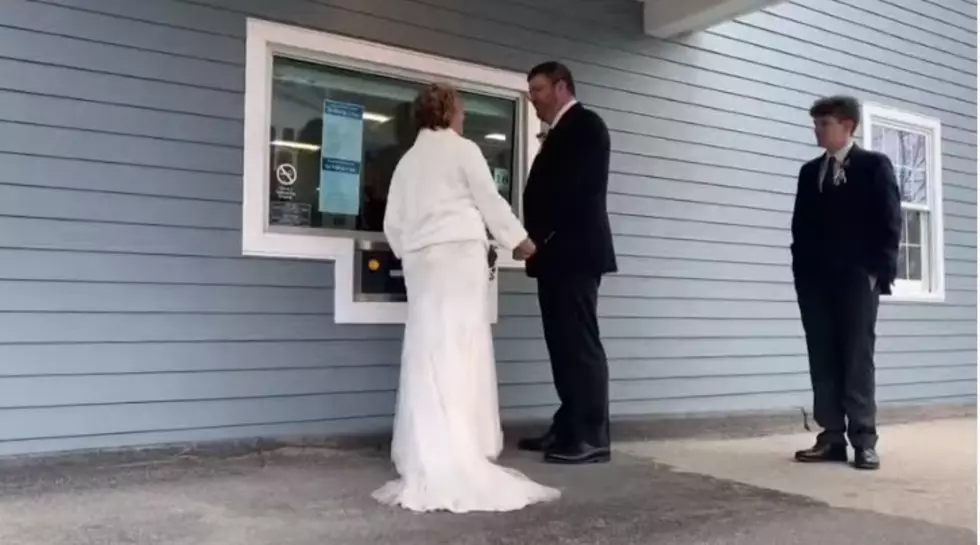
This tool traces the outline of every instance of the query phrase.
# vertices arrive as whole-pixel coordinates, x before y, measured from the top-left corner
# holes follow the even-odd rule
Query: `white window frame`
[[[923,262],[923,281],[897,279],[888,300],[920,302],[924,301],[941,302],[945,300],[945,282],[944,225],[942,183],[942,123],[937,119],[908,112],[882,105],[870,103],[864,105],[862,120],[864,145],[872,150],[873,127],[878,126],[924,134],[927,142],[928,180],[927,200],[926,205],[902,202],[902,210],[919,210],[928,212],[928,236],[922,240]]]
[[[523,149],[514,150],[524,155],[519,162],[523,171],[512,176],[512,191],[519,210],[524,183],[532,161],[539,149],[538,135],[542,125],[530,111],[525,74],[478,65],[315,30],[250,18],[247,22],[244,116],[242,249],[244,255],[271,258],[325,260],[334,262],[334,316],[337,323],[404,323],[407,312],[405,303],[353,301],[354,238],[331,234],[270,232],[268,228],[269,206],[269,156],[272,95],[273,56],[277,55],[398,77],[425,75],[433,79],[453,82],[463,89],[484,89],[507,95],[523,103],[524,118]],[[507,252],[500,252],[498,268],[523,268],[523,263],[512,260]],[[492,287],[491,320],[496,321],[496,282]]]

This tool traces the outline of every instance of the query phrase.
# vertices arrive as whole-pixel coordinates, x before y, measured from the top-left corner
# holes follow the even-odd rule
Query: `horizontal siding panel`
[[[968,41],[958,40],[952,25],[930,22],[925,28],[913,23],[923,19],[894,5],[880,0],[866,3],[834,0],[830,5],[832,9],[827,9],[827,3],[819,0],[802,0],[796,2],[816,11],[823,11],[866,28],[876,29],[908,40],[926,45],[933,49],[955,55],[968,60],[976,60],[976,46],[975,37],[972,44]]]
[[[635,297],[603,296],[599,304],[599,313],[603,316],[625,318],[701,318],[730,319],[745,318],[799,320],[799,311],[796,301],[777,301],[739,300],[732,298],[721,298],[713,300],[687,299],[672,293],[664,293]],[[975,320],[976,308],[967,300],[959,305],[923,303],[899,303],[883,302],[879,311],[880,321],[897,320]],[[509,316],[536,316],[538,312],[536,295],[501,295],[501,307],[506,309]]]
[[[965,231],[958,231],[952,230],[947,227],[944,230],[944,240],[947,245],[953,245],[976,248],[977,242],[977,235],[976,231],[971,232]]]
[[[188,284],[205,287],[214,286],[271,286],[322,289],[333,286],[333,267],[332,263],[271,259],[163,256],[117,253],[73,252],[0,249],[0,280],[34,281],[51,282],[114,283],[120,283],[119,289],[127,289],[124,284],[140,283],[159,284]],[[151,287],[147,289],[164,289],[157,287]]]
[[[610,165],[613,181],[617,178],[616,174],[648,177],[650,180],[661,179],[698,182],[729,187],[788,194],[795,189],[796,174],[789,173],[749,172],[741,171],[725,166],[694,163],[668,158],[611,152]]]
[[[204,285],[180,285],[13,281],[0,281],[0,312],[99,313],[113,312],[124,313],[252,313],[256,314],[323,315],[331,314],[333,309],[333,290],[304,288]],[[267,316],[268,320],[277,320],[276,316]]]
[[[243,134],[243,125],[241,121],[207,117],[90,101],[9,91],[0,91],[0,121],[11,121],[20,123],[61,127],[70,126],[82,130],[114,133],[190,142],[196,142],[240,148]]]
[[[806,357],[762,356],[737,358],[690,358],[680,359],[658,358],[609,361],[610,379],[615,382],[625,382],[636,380],[696,378],[706,380],[712,377],[762,377],[770,375],[796,375],[809,373]],[[952,352],[936,354],[915,353],[881,354],[876,359],[876,368],[880,376],[887,372],[888,378],[905,377],[924,368],[940,368],[937,375],[958,379],[976,377],[975,354],[965,351],[960,353]],[[499,381],[503,384],[532,384],[549,385],[552,379],[550,363],[542,361],[505,363],[498,366]]]
[[[721,262],[701,262],[689,260],[663,259],[648,257],[621,257],[618,261],[620,275],[628,277],[663,278],[674,278],[729,281],[767,282],[788,283],[793,282],[789,266],[782,266]]]
[[[809,406],[812,402],[810,392],[799,391],[795,392],[773,392],[699,398],[668,398],[659,400],[611,402],[611,410],[622,415],[676,414],[681,415],[708,413],[776,410]],[[891,403],[906,405],[913,402],[932,400],[969,404],[976,401],[976,385],[965,382],[926,384],[919,387],[906,385],[882,387],[876,390],[876,400],[880,406]],[[531,418],[545,416],[553,412],[553,408],[548,406],[517,409],[503,413],[513,418]]]
[[[977,218],[976,204],[954,201],[944,198],[943,209],[943,213],[953,216],[969,218]]]
[[[751,376],[729,376],[722,380],[710,377],[644,380],[615,381],[610,384],[610,398],[617,402],[637,400],[709,397],[727,395],[769,392],[806,391],[810,389],[809,374],[801,373],[773,375],[764,383]],[[928,383],[956,382],[974,380],[976,376],[975,370],[967,367],[932,367],[912,371],[901,369],[886,369],[877,371],[876,388],[885,388],[892,385],[903,385],[916,380]],[[540,384],[503,387],[500,392],[501,406],[519,406],[529,400],[546,400],[550,403],[557,403],[557,397],[551,385]]]
[[[976,176],[977,170],[976,161],[961,158],[952,156],[945,156],[943,159],[943,167],[944,173],[950,171]]]
[[[683,202],[675,200],[644,198],[633,196],[628,197],[611,194],[607,198],[608,210],[612,213],[693,221],[702,221],[710,217],[710,223],[776,228],[783,229],[790,224],[791,214],[787,211],[778,212],[769,210],[742,208],[732,206],[716,205],[694,202]]]
[[[51,33],[69,37],[195,58],[207,59],[237,65],[244,65],[244,51],[240,37],[223,36],[213,33],[186,30],[172,25],[160,25],[160,19],[155,19],[153,23],[99,13],[95,10],[107,9],[113,2],[86,1],[65,3],[82,9],[63,9],[54,2],[18,1],[9,3],[4,8],[4,25],[42,33]],[[188,10],[188,5],[168,6],[162,4],[155,7],[143,7],[143,11],[154,10],[158,13],[163,9]]]
[[[622,215],[611,215],[610,222],[615,234],[638,236],[655,236],[673,239],[686,240],[715,241],[715,242],[780,247],[788,249],[791,239],[788,219],[782,229],[767,227],[746,226],[719,222],[693,221]]]
[[[0,316],[0,343],[172,342],[279,341],[362,339],[398,340],[401,336],[401,326],[362,327],[357,325],[333,323],[332,316],[321,314],[185,314],[178,319],[162,314],[134,313],[96,313],[2,312]],[[769,321],[750,320],[742,323],[675,319],[663,320],[616,319],[603,318],[603,334],[615,346],[634,346],[633,341],[647,339],[675,339],[679,342],[701,338],[731,338],[736,342],[755,340],[765,347],[768,339],[801,338],[802,331],[795,321]],[[901,340],[910,335],[920,336],[947,333],[942,337],[954,343],[975,333],[975,329],[952,321],[940,330],[926,326],[918,333],[904,321],[882,324],[879,333],[883,337],[891,335]],[[525,330],[539,327],[537,320],[512,318],[526,328],[504,324],[497,327],[498,337],[505,344],[517,339],[540,339],[542,335]]]
[[[71,221],[57,221],[28,218],[12,218],[0,216],[0,247],[45,250],[100,251],[130,253],[189,255],[221,257],[241,257],[241,235],[237,232],[226,230],[212,230]]]
[[[224,426],[235,426],[372,416],[392,413],[395,392],[357,392],[326,395],[309,395],[185,402],[155,402],[120,405],[96,405],[75,407],[67,413],[59,408],[27,408],[7,411],[11,418],[0,421],[0,435],[10,440],[40,439],[56,436],[71,436]],[[613,383],[611,390],[618,403],[632,399],[624,399],[616,389],[619,384],[628,388],[622,394],[633,393],[628,389],[634,384],[645,386],[643,396],[635,400],[677,399],[766,392],[739,390],[739,386],[751,388],[759,386],[758,382],[747,381],[733,377],[726,381],[693,379]],[[505,386],[501,391],[501,405],[508,406],[554,403],[554,393],[543,386]],[[802,391],[800,381],[807,382],[804,375],[774,381],[771,392]],[[930,384],[948,386],[950,395],[966,395],[975,392],[976,384],[959,385],[969,380],[948,380]],[[909,385],[881,382],[879,388],[886,393],[891,387],[905,394]],[[50,430],[48,435],[39,437],[36,430]],[[118,418],[123,410],[127,418]]]
[[[669,294],[673,297],[683,298],[716,300],[729,298],[747,300],[780,301],[795,301],[795,293],[791,283],[775,284],[766,282],[707,280],[693,282],[689,279],[630,277],[619,276],[607,277],[602,284],[601,295],[628,296],[642,296],[652,293],[660,293]]]
[[[976,187],[965,187],[948,183],[951,180],[943,179],[943,191],[944,203],[955,202],[970,205],[976,206],[977,200],[977,191]]]
[[[82,190],[100,191],[228,202],[240,202],[242,195],[242,179],[240,175],[183,171],[178,173],[168,169],[129,165],[115,163],[111,164],[49,156],[0,153],[0,161],[5,166],[0,171],[0,183]],[[178,217],[170,221],[179,221]]]
[[[288,373],[292,371],[339,367],[350,368],[385,366],[397,367],[400,357],[400,343],[393,341],[380,342],[378,350],[364,351],[363,343],[339,341],[289,343],[289,357],[283,357],[284,345],[280,343],[172,343],[142,344],[130,343],[72,344],[72,358],[66,358],[62,347],[51,345],[0,345],[0,377],[12,377],[142,375],[154,376],[160,373],[182,373],[268,371]],[[617,381],[634,378],[757,375],[804,372],[809,367],[804,353],[772,355],[668,358],[653,354],[646,358],[610,359],[611,378]],[[906,368],[973,365],[976,352],[969,350],[936,352],[880,352],[876,357],[877,368]],[[498,380],[504,384],[550,382],[550,365],[546,359],[498,361]]]
[[[975,24],[972,32],[958,23],[966,18],[952,16],[949,12],[944,13],[936,6],[931,5],[928,1],[886,0],[881,0],[873,3],[874,14],[878,16],[911,28],[918,28],[959,43],[976,47],[977,41]],[[844,4],[863,10],[868,10],[868,6],[862,2],[854,0],[837,0]]]
[[[16,408],[182,401],[199,401],[219,399],[271,397],[382,392],[391,392],[397,387],[399,367],[393,366],[359,366],[310,369],[298,369],[287,371],[270,370],[128,375],[70,376],[7,378],[0,380],[0,410]]]
[[[944,2],[937,0],[926,0],[936,7],[940,7],[971,18],[976,16],[977,2],[974,0],[962,0],[959,2]],[[976,31],[977,27],[975,20],[968,20],[964,21],[959,21],[965,29]]]
[[[754,118],[732,114],[728,116],[723,112],[701,109],[704,113],[694,112],[690,115],[680,115],[676,110],[684,111],[682,106],[661,101],[648,106],[641,104],[626,110],[627,105],[618,100],[610,100],[610,93],[595,92],[596,100],[589,100],[595,111],[601,115],[610,130],[649,136],[669,135],[672,140],[769,155],[803,161],[808,160],[816,155],[811,133],[793,129],[785,131],[794,139],[783,138],[780,134],[761,134],[750,130],[749,121]],[[760,127],[760,132],[774,125],[770,122],[761,122],[765,128]],[[602,107],[599,103],[608,103],[613,107]]]
[[[649,236],[620,235],[615,238],[615,245],[617,256],[636,256],[657,257],[671,259],[688,259],[698,261],[718,261],[723,262],[780,265],[788,267],[790,263],[790,254],[788,245],[771,246],[765,245],[741,245],[705,240],[688,240]]]
[[[359,393],[393,392],[397,388],[399,368],[395,365],[374,367],[273,370],[155,374],[5,378],[0,384],[0,410],[65,406],[85,406],[140,403],[205,401],[219,399],[263,398]],[[752,392],[762,386],[756,376],[739,374],[727,375],[724,380],[718,380],[713,376],[691,376],[654,378],[631,375],[626,380],[612,379],[609,395],[615,400],[645,399],[673,396],[700,396]],[[901,384],[916,380],[928,382],[976,380],[976,365],[968,365],[907,368],[879,368],[876,376],[878,385]],[[506,406],[520,405],[528,400],[555,399],[546,364],[540,362],[535,365],[540,382],[513,383],[502,381],[501,404]],[[801,390],[809,387],[809,373],[804,369],[784,370],[770,373],[775,380],[763,386],[784,390]]]
[[[788,72],[782,79],[792,76],[796,82],[812,80],[815,84],[812,92],[823,95],[833,93],[835,87],[839,93],[842,86],[859,91],[863,99],[878,102],[899,103],[906,109],[923,112],[939,118],[946,124],[968,130],[976,116],[976,106],[967,102],[934,94],[916,88],[899,86],[842,68],[784,53],[778,50],[723,36],[711,30],[684,38],[684,42],[716,52],[738,51],[739,57]],[[777,38],[771,34],[759,40],[760,44]]]
[[[176,318],[159,314],[70,314],[39,313],[1,313],[0,318],[0,343],[139,342],[193,341],[197,342],[256,341],[278,340],[283,341],[359,339],[400,339],[401,328],[394,326],[363,327],[355,324],[336,324],[331,316],[315,315],[260,315],[246,314],[228,315],[186,314]]]
[[[7,27],[0,27],[0,50],[4,51],[6,57],[24,61],[75,68],[99,73],[118,74],[126,76],[243,93],[244,79],[244,67],[225,63],[184,57],[83,40]]]
[[[708,183],[693,182],[613,173],[609,179],[609,191],[615,198],[624,197],[628,199],[638,197],[688,201],[700,203],[711,203],[783,212],[791,211],[795,196],[775,191],[733,187]],[[657,202],[652,199],[643,199],[642,202]]]
[[[884,61],[868,59],[863,55],[865,48],[850,39],[845,46],[836,41],[834,34],[773,17],[762,11],[740,20],[728,22],[712,27],[710,32],[732,39],[776,50],[786,56],[807,59],[808,63],[795,67],[813,76],[833,81],[833,77],[841,77],[838,81],[853,87],[922,104],[940,104],[954,112],[969,112],[970,104],[975,101],[976,81],[970,81],[970,75],[953,70],[933,70],[933,74],[923,75],[904,68],[908,63],[894,62],[894,57]],[[809,61],[827,66],[827,71],[811,71]],[[923,101],[920,91],[936,93],[934,99]],[[835,69],[866,75],[862,77],[844,76]],[[913,66],[931,66],[927,63],[917,63]]]
[[[946,244],[945,247],[945,256],[947,260],[964,261],[972,263],[976,263],[977,259],[977,251],[976,247],[971,247]]]
[[[800,163],[762,154],[753,154],[698,144],[676,142],[667,138],[642,136],[623,133],[611,134],[613,149],[619,152],[655,157],[664,157],[694,163],[721,166],[748,171],[795,175],[799,171]]]
[[[270,437],[291,438],[337,436],[365,433],[380,433],[391,428],[392,418],[392,416],[343,418],[255,425],[186,428],[178,430],[137,432],[117,434],[89,435],[78,435],[35,439],[0,441],[0,456],[15,456],[27,454],[40,454],[76,450],[130,448],[134,446],[180,444],[224,441]]]
[[[244,22],[239,18],[231,16],[227,13],[204,6],[182,2],[163,1],[133,3],[127,0],[44,0],[45,3],[80,10],[113,15],[128,19],[200,31],[205,34],[214,34],[232,37],[244,37],[245,29]]]
[[[244,93],[201,88],[94,72],[78,69],[38,64],[29,62],[0,58],[0,89],[39,94],[48,94],[57,89],[59,96],[97,102],[109,100],[113,103],[159,110],[200,114],[227,119],[242,119]]]
[[[648,358],[654,355],[667,358],[726,357],[760,356],[779,354],[791,356],[805,354],[805,347],[802,339],[790,338],[687,338],[683,339],[635,339],[631,340],[615,339],[604,344],[608,357],[615,359]],[[921,351],[956,351],[976,348],[976,335],[965,336],[931,337],[907,336],[880,339],[876,350],[881,353]],[[497,340],[496,351],[498,361],[531,360],[547,360],[547,353],[543,342],[539,340]]]
[[[805,125],[798,115],[787,121],[768,118],[763,113],[725,108],[725,104],[698,104],[659,96],[655,96],[629,91],[589,85],[576,78],[577,95],[583,102],[602,108],[715,128],[721,128],[762,137],[802,143],[812,142],[813,137],[812,128]],[[950,140],[950,135],[944,134],[944,142]]]
[[[123,406],[107,405],[76,407],[69,411],[57,407],[11,410],[4,411],[5,418],[0,419],[0,436],[7,440],[39,439],[62,436],[159,431],[172,431],[191,428],[269,424],[370,416],[389,415],[393,411],[394,392],[358,392],[323,395],[251,399],[216,400],[181,403],[136,403]]]
[[[0,152],[34,155],[41,151],[46,155],[112,163],[134,164],[185,170],[241,175],[242,152],[237,148],[136,137],[14,123],[0,123]],[[43,150],[38,150],[37,142],[45,142]]]
[[[947,232],[952,231],[957,231],[971,234],[975,237],[977,223],[975,219],[969,218],[963,218],[955,216],[950,216],[948,215],[944,217],[944,227]]]
[[[213,370],[286,369],[306,367],[392,365],[399,361],[401,345],[400,340],[339,340],[335,341],[261,342],[241,342],[227,341],[215,343],[177,342],[172,341],[153,343],[82,343],[70,345],[70,357],[66,357],[66,346],[49,344],[0,345],[0,374],[9,376],[20,375],[71,374],[107,374],[169,371],[176,372]]]
[[[794,2],[780,2],[764,10],[739,17],[740,21],[792,36],[809,37],[824,45],[833,47],[839,51],[851,51],[866,58],[915,71],[954,82],[958,81],[967,86],[976,86],[976,81],[969,81],[969,75],[976,75],[976,66],[967,59],[925,46],[908,39],[883,32],[877,28],[861,26],[848,20],[810,9]]]
[[[772,337],[803,337],[803,330],[799,320],[749,319],[619,318],[600,318],[599,326],[604,339],[673,338]],[[908,335],[926,335],[947,336],[970,335],[976,333],[976,323],[971,321],[949,322],[921,321],[881,321],[876,329],[879,337],[888,337]],[[540,319],[509,317],[502,320],[495,329],[498,337],[508,339],[534,339],[543,337]]]
[[[61,188],[50,188],[13,185],[0,185],[0,216],[50,218],[69,220],[94,221],[182,227],[197,227],[229,230],[236,229],[241,225],[242,205],[234,202],[220,202],[163,197],[87,191],[74,191]]]
[[[976,175],[972,175],[962,172],[945,169],[944,168],[942,182],[944,187],[953,186],[968,190],[977,191],[977,179]]]

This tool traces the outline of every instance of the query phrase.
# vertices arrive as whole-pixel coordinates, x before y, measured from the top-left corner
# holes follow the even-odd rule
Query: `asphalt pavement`
[[[564,492],[560,501],[506,514],[414,514],[376,504],[369,494],[392,475],[383,451],[294,447],[233,458],[172,456],[161,460],[0,468],[0,542],[4,545],[98,545],[119,544],[178,545],[478,545],[501,544],[623,545],[720,544],[836,545],[975,544],[978,536],[972,530],[859,509],[835,507],[811,498],[694,473],[683,473],[649,458],[616,453],[613,464],[582,467],[549,467],[531,455],[509,453],[503,461]]]

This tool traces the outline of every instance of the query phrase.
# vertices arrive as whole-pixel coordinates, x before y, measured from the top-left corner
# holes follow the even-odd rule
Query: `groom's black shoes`
[[[848,460],[846,445],[840,444],[823,444],[819,443],[808,449],[795,452],[795,459],[800,462],[810,463],[821,462],[847,462]]]
[[[535,452],[544,452],[549,450],[557,443],[557,436],[550,432],[540,437],[530,438],[523,438],[518,441],[518,448],[521,450]]]
[[[557,445],[553,448],[547,451],[544,458],[546,462],[557,464],[567,464],[571,465],[580,464],[605,463],[610,461],[611,457],[611,452],[609,447],[596,447],[583,442],[578,444],[562,446]]]

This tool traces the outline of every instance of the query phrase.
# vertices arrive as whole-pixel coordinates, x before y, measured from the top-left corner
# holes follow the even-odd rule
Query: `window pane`
[[[927,214],[918,210],[903,210],[903,242],[917,245],[922,244],[924,219]]]
[[[410,81],[276,56],[273,64],[269,226],[293,226],[381,232],[391,177],[400,158],[414,143],[416,134],[410,105],[425,82]],[[464,135],[478,144],[486,157],[501,194],[510,201],[512,188],[511,173],[515,166],[516,101],[461,91],[466,116]]]
[[[924,262],[926,257],[924,253],[923,240],[927,239],[926,232],[927,227],[928,213],[922,211],[904,209],[902,213],[903,223],[901,233],[898,260],[898,279],[918,280],[924,279]]]
[[[920,281],[923,279],[923,254],[921,246],[908,246],[908,253],[909,264],[908,269],[908,279]]]
[[[908,246],[903,244],[899,246],[898,258],[897,279],[908,279]]]
[[[903,201],[923,204],[927,203],[927,137],[923,134],[879,125],[875,125],[872,130],[872,149],[887,154],[894,166]]]

